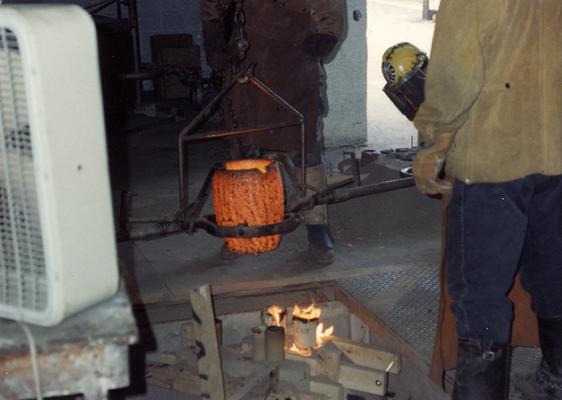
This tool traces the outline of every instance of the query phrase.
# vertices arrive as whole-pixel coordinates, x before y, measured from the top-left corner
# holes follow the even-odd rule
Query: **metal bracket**
[[[180,208],[184,222],[189,222],[189,216],[187,212],[189,202],[188,197],[188,190],[189,184],[188,169],[187,148],[190,143],[206,141],[250,134],[259,134],[268,133],[273,130],[277,130],[288,127],[300,126],[301,130],[301,182],[306,183],[306,148],[304,116],[286,101],[278,94],[254,76],[252,72],[252,67],[248,67],[240,71],[229,84],[227,84],[211,102],[193,119],[191,123],[180,132],[178,141],[180,177]],[[252,84],[263,93],[297,117],[297,120],[289,122],[273,124],[251,128],[193,134],[203,121],[207,119],[213,112],[216,106],[224,96],[232,90],[238,84]]]

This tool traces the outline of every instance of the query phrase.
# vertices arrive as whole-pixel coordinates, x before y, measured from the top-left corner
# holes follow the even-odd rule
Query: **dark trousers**
[[[515,274],[519,270],[523,287],[531,294],[533,311],[541,318],[562,318],[562,176],[531,175],[521,179],[504,183],[468,184],[458,181],[454,183],[453,196],[448,208],[447,263],[447,277],[450,296],[453,300],[452,309],[457,321],[457,333],[460,338],[478,342],[486,348],[492,343],[509,343],[513,316],[513,306],[507,295],[513,283]]]

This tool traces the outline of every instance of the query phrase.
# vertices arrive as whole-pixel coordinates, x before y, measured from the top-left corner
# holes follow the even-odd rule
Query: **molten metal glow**
[[[325,324],[321,323],[317,326],[316,333],[316,344],[315,348],[319,348],[323,346],[327,338],[328,338],[333,335],[334,330],[334,326],[331,326],[324,330],[324,325]]]
[[[295,304],[294,307],[293,312],[293,316],[301,319],[308,320],[318,319],[320,317],[321,313],[321,309],[317,307],[316,307],[314,303],[313,303],[308,307],[301,309],[299,306]]]
[[[312,350],[310,349],[301,349],[299,348],[293,343],[291,347],[290,347],[288,351],[291,353],[292,353],[305,357],[310,357],[312,354]]]
[[[273,321],[274,326],[281,326],[281,322],[282,316],[285,312],[286,310],[282,307],[275,305],[271,305],[267,310],[267,312],[271,317]]]
[[[265,174],[267,171],[267,167],[273,163],[273,160],[263,159],[241,159],[243,160],[228,161],[224,164],[227,171],[231,171],[248,170],[256,169]]]
[[[232,227],[240,225],[255,226],[271,225],[281,223],[284,218],[284,194],[283,181],[279,167],[274,161],[265,159],[247,159],[225,162],[225,169],[220,169],[215,172],[212,179],[213,206],[216,214],[217,223],[222,226]],[[267,236],[246,238],[238,237],[226,237],[225,241],[230,251],[239,254],[257,254],[275,250],[280,243],[281,235],[277,234]]]

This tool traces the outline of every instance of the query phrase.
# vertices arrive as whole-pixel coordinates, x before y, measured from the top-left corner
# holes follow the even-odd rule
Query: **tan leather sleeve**
[[[478,3],[473,0],[442,0],[438,13],[425,86],[425,101],[421,106],[414,120],[414,124],[420,133],[420,142],[429,144],[433,143],[438,135],[447,132],[455,133],[466,120],[471,107],[481,91],[484,79],[484,63],[480,40]]]
[[[346,7],[345,0],[310,0],[309,5],[313,20],[315,33],[332,35],[337,38],[338,41],[342,39],[345,27]]]
[[[200,13],[202,22],[204,45],[208,64],[215,70],[220,70],[225,68],[228,61],[228,57],[225,51],[226,44],[224,39],[225,33],[225,24],[223,16],[226,5],[226,0],[200,0]]]

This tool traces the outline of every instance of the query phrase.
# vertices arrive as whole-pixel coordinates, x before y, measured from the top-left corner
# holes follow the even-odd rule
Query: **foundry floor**
[[[337,284],[374,315],[405,343],[425,367],[429,364],[438,305],[438,276],[440,249],[441,201],[422,196],[413,188],[348,201],[329,208],[331,223],[336,242],[336,262],[329,266],[321,267],[305,260],[307,245],[304,226],[284,237],[278,250],[270,254],[241,257],[233,261],[224,261],[218,256],[222,241],[203,232],[176,235],[154,240],[120,244],[118,250],[121,265],[133,291],[131,297],[138,310],[149,309],[154,305],[179,304],[188,300],[188,289],[199,285],[211,284],[215,295],[274,291],[287,287],[296,287],[314,284]],[[142,129],[131,129],[128,134],[110,138],[110,153],[114,199],[118,199],[121,190],[128,189],[135,193],[132,210],[134,217],[172,215],[178,208],[177,134],[185,122],[167,123]],[[190,152],[190,191],[195,194],[213,163],[222,160],[224,151],[220,142],[193,146]],[[176,321],[178,317],[146,312],[151,332],[144,332],[141,337],[151,338],[150,352],[155,353],[177,338],[177,331],[169,321]],[[383,156],[377,161],[362,167],[362,173],[369,173],[366,183],[399,177],[396,168],[405,164]],[[131,394],[125,398],[152,399],[180,399],[181,395],[135,383]],[[421,385],[405,378],[390,383],[397,400],[434,400],[448,397],[437,394],[430,397],[400,393],[400,385]],[[332,175],[339,174],[337,165],[342,159],[342,149],[329,149],[328,158]],[[136,118],[135,124],[141,125],[151,121],[145,118]],[[535,361],[535,353],[527,357]],[[435,387],[423,391],[430,393]]]

